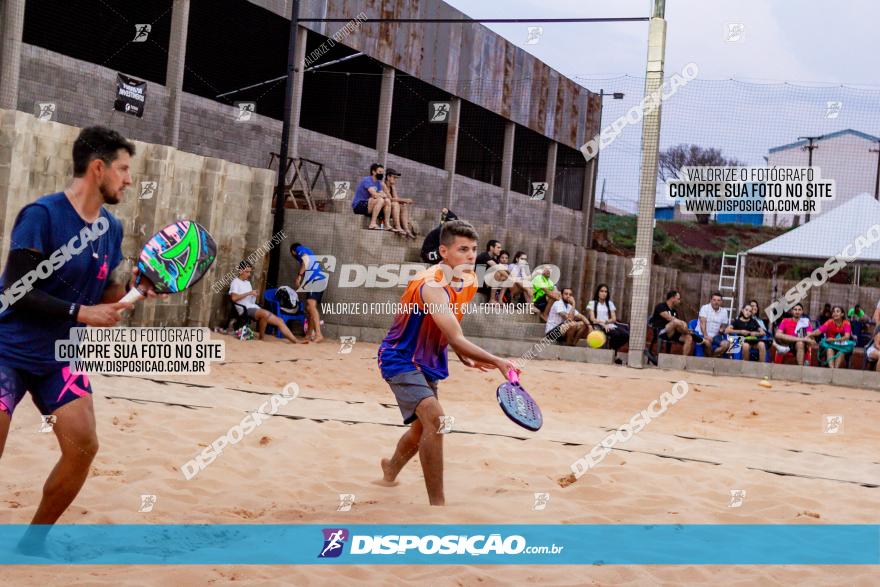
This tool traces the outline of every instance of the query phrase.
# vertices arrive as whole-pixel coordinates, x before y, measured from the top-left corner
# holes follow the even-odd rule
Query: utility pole
[[[869,151],[874,153],[878,153],[878,158],[877,169],[875,179],[875,200],[880,201],[880,139],[878,139],[878,149],[870,149]]]
[[[808,167],[812,168],[813,154],[813,150],[819,147],[814,143],[824,137],[822,136],[815,136],[813,137],[798,137],[798,140],[807,140],[809,141],[808,145],[807,145],[802,148],[808,151]],[[810,214],[806,212],[805,217],[805,224],[810,221]]]
[[[289,139],[291,124],[291,101],[293,93],[294,75],[294,69],[302,64],[296,64],[295,59],[299,21],[300,0],[292,0],[287,63],[287,75],[281,137],[277,178],[275,192],[275,205],[273,221],[273,235],[284,229],[285,179],[286,164],[289,154]],[[276,287],[278,283],[278,276],[280,265],[280,247],[273,247],[270,253],[267,281],[267,287]]]
[[[633,275],[632,289],[631,332],[627,365],[634,368],[643,368],[649,305],[655,208],[656,201],[658,160],[661,114],[659,99],[656,108],[647,110],[643,116],[640,188],[638,209],[635,257],[647,262],[641,271]],[[652,16],[649,25],[645,91],[644,96],[657,96],[663,82],[666,38],[665,0],[654,0]]]

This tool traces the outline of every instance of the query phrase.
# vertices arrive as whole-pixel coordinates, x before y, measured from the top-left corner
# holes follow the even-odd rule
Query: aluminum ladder
[[[738,255],[723,252],[719,279],[718,290],[722,294],[723,305],[727,305],[731,322],[735,318],[734,310],[735,300],[738,281]]]

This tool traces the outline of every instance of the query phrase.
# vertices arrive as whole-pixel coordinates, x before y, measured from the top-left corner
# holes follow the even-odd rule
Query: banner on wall
[[[122,74],[117,74],[117,88],[114,109],[121,112],[134,115],[141,118],[144,111],[147,83],[143,81],[128,77]]]

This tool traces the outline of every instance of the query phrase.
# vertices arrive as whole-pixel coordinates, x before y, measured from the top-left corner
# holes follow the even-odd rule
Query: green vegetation
[[[719,273],[722,252],[733,254],[745,251],[774,238],[788,230],[761,226],[734,224],[713,224],[703,225],[692,222],[658,220],[654,232],[653,263],[687,272]],[[617,216],[599,212],[595,217],[594,240],[599,250],[618,255],[633,256],[635,251],[636,227],[637,218],[633,216]],[[808,275],[815,269],[816,264],[808,261],[789,260],[779,265],[778,277],[798,280]],[[751,257],[748,264],[748,275],[755,277],[771,277],[773,260]],[[863,268],[861,272],[861,283],[865,286],[880,286],[880,270],[873,268]],[[852,282],[852,275],[845,269],[831,280],[838,283]]]

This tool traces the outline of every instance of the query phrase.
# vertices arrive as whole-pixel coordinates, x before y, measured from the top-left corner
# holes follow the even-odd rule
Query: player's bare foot
[[[325,338],[321,335],[322,336],[315,336],[312,338],[310,340],[315,343],[319,343],[323,341],[324,339]]]
[[[389,487],[395,486],[399,484],[391,469],[391,463],[389,459],[382,458],[380,462],[381,467],[383,471],[383,478],[379,480],[376,480],[372,483],[379,485]]]

